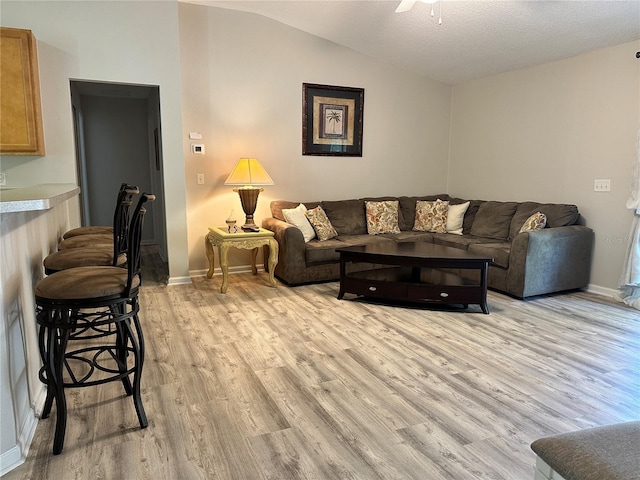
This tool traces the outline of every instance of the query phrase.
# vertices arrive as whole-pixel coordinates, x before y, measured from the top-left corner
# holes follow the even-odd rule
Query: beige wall
[[[355,198],[359,196],[414,194],[445,191],[446,184],[450,115],[450,87],[378,62],[368,57],[262,17],[234,11],[181,3],[179,7],[182,72],[185,170],[186,174],[190,269],[196,273],[206,267],[203,243],[208,225],[222,225],[230,208],[238,220],[244,219],[237,193],[222,184],[239,157],[256,156],[274,179],[275,185],[266,187],[259,199],[255,222],[269,215],[269,202],[274,199],[304,201]],[[301,147],[302,82],[365,88],[363,157],[302,156]],[[206,156],[190,155],[188,132],[202,132]],[[250,257],[234,251],[229,264],[247,265]],[[205,185],[196,185],[196,173],[205,173]]]
[[[162,1],[119,2],[109,1],[49,1],[39,2],[2,0],[2,26],[31,29],[37,38],[46,153],[44,157],[2,157],[1,166],[9,186],[26,186],[41,183],[77,183],[69,79],[91,80],[122,83],[159,85],[162,122],[165,184],[164,193],[167,212],[167,235],[170,274],[172,278],[188,280],[184,163],[182,156],[178,21],[178,3]],[[72,211],[71,226],[77,226],[80,222],[77,201]]]
[[[591,283],[595,290],[617,288],[622,268],[632,213],[624,208],[630,193],[630,179],[640,119],[640,62],[634,55],[640,48],[640,42],[632,42],[568,59],[473,81],[453,87],[451,143],[449,166],[449,192],[454,195],[486,199],[573,203],[577,205],[587,225],[594,229],[596,237]],[[593,179],[611,179],[611,193],[593,192]]]

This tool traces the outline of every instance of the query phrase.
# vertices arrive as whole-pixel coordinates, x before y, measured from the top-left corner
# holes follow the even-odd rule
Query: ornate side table
[[[265,245],[269,245],[270,254],[268,260],[269,280],[272,286],[277,286],[274,276],[275,268],[278,262],[278,256],[279,246],[272,231],[261,228],[259,232],[249,232],[239,231],[236,233],[229,233],[226,227],[209,227],[209,232],[205,238],[205,248],[210,267],[207,273],[207,278],[212,278],[214,271],[214,247],[217,247],[218,251],[220,266],[222,271],[223,279],[221,287],[221,293],[226,293],[228,286],[228,251],[230,247],[252,250],[252,273],[257,276],[256,260],[258,248]]]

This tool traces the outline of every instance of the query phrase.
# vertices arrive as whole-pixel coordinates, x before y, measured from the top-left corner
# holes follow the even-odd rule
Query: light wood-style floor
[[[131,399],[124,396],[120,383],[67,391],[69,414],[64,453],[51,455],[54,419],[40,420],[26,463],[7,475],[5,479],[222,479],[226,480],[353,479],[418,479],[422,480],[533,479],[534,455],[528,446],[537,437],[599,425],[640,419],[640,313],[602,297],[578,292],[522,301],[489,292],[490,316],[473,306],[469,312],[391,307],[348,299],[337,301],[337,282],[292,288],[269,288],[265,272],[256,277],[246,274],[231,275],[228,294],[219,293],[221,277],[194,279],[193,285],[166,287],[153,275],[145,281],[140,294],[147,349],[143,378],[143,396],[150,423],[148,428],[140,431]]]

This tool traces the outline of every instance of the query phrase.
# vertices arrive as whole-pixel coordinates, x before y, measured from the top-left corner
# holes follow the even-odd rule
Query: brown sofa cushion
[[[442,234],[438,233],[433,233],[433,243],[439,245],[463,249],[467,250],[470,246],[470,245],[486,243],[495,243],[495,240],[487,237],[477,237],[470,235],[455,235],[446,233]]]
[[[533,214],[537,212],[544,213],[547,218],[547,227],[551,228],[556,227],[573,225],[577,222],[579,215],[577,206],[568,204],[545,204],[534,202],[521,202],[518,206],[511,222],[510,229],[510,238],[514,238],[518,233],[520,229],[528,218]]]
[[[357,199],[352,200],[330,201],[323,201],[322,206],[328,217],[331,223],[339,235],[354,235],[367,234],[367,230],[365,210],[365,205],[363,200]]]
[[[474,254],[485,255],[494,259],[493,263],[504,268],[508,268],[510,255],[511,245],[509,242],[502,242],[498,243],[493,243],[473,244],[469,246],[468,251]]]
[[[519,203],[512,202],[486,201],[480,205],[469,233],[475,236],[504,240],[509,237],[512,218]]]
[[[305,261],[307,265],[311,265],[330,262],[337,262],[339,259],[339,253],[336,252],[336,248],[348,246],[341,241],[335,238],[321,242],[317,240],[312,240],[305,244]]]

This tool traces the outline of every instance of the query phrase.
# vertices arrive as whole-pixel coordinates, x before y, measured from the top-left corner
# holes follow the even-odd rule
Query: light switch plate
[[[5,173],[0,173],[0,186],[6,186],[6,178]]]

